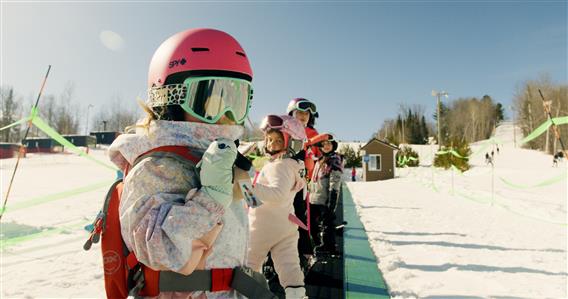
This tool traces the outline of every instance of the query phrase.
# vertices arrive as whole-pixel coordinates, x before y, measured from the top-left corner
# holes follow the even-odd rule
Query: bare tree
[[[493,132],[496,125],[501,119],[502,105],[495,103],[490,96],[486,95],[479,99],[475,98],[459,98],[451,103],[446,116],[448,129],[448,136],[458,138],[469,143],[489,138]]]
[[[517,124],[522,130],[525,136],[531,133],[534,129],[547,120],[548,116],[545,111],[542,100],[538,92],[540,88],[546,100],[550,102],[550,108],[553,116],[568,115],[568,85],[564,84],[557,84],[553,83],[550,77],[545,74],[533,80],[528,80],[524,82],[518,87],[514,97],[514,110],[518,113]],[[551,142],[550,138],[555,138],[552,133],[548,132],[529,142],[526,147],[534,149],[539,149],[551,154],[559,149],[556,148],[556,139]],[[562,126],[558,126],[563,139],[568,139],[568,131]]]
[[[102,131],[104,130],[109,131],[123,132],[126,127],[135,124],[137,119],[142,115],[138,112],[142,109],[138,108],[135,101],[124,101],[120,95],[114,95],[110,103],[109,103],[104,106],[99,106],[96,113],[93,118],[91,128]]]
[[[1,106],[0,127],[6,126],[15,122],[21,118],[21,108],[20,101],[16,99],[13,88],[11,87],[3,87],[0,89],[1,99]],[[20,126],[15,126],[1,131],[1,138],[3,142],[18,142],[20,137]]]
[[[75,88],[74,83],[68,82],[64,88],[63,92],[59,97],[55,112],[54,122],[50,123],[54,128],[58,132],[63,135],[68,134],[77,134],[79,129],[78,106],[73,103]]]

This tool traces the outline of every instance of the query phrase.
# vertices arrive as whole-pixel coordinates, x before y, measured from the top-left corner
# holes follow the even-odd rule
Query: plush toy
[[[202,188],[202,190],[224,207],[226,208],[231,202],[233,198],[233,168],[235,160],[237,156],[237,147],[234,141],[222,138],[218,138],[210,144],[208,148],[205,152],[201,160],[197,165],[199,171]]]

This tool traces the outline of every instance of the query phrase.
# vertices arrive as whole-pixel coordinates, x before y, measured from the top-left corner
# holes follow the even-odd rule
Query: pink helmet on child
[[[292,156],[296,155],[303,149],[303,145],[306,138],[305,128],[300,121],[288,115],[267,115],[262,121],[260,125],[261,130],[266,133],[268,130],[273,129],[277,130],[281,132],[284,138],[284,145],[288,153]]]
[[[206,70],[225,71],[240,73],[249,77],[249,81],[252,81],[253,73],[246,54],[236,39],[230,35],[220,30],[204,28],[191,29],[175,34],[162,43],[159,48],[155,51],[150,64],[148,76],[148,88],[164,85],[168,77],[174,74],[182,72]]]
[[[253,74],[246,54],[238,42],[231,36],[223,31],[202,28],[188,30],[175,34],[162,43],[154,54],[150,64],[148,76],[148,104],[149,108],[179,106],[187,113],[203,122],[210,123],[215,123],[225,115],[229,116],[238,124],[243,123],[248,113],[252,98],[252,87],[251,83]]]

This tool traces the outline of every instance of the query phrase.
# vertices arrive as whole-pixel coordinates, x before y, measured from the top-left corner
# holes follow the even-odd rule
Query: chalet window
[[[382,162],[381,159],[381,155],[379,154],[377,155],[369,155],[369,159],[368,166],[369,171],[380,171],[381,169]]]

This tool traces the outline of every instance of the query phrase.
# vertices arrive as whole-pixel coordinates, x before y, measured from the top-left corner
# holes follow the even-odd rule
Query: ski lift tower
[[[446,96],[444,97],[448,98],[448,93],[445,91],[438,92],[434,90],[432,90],[432,96],[438,97],[437,98],[437,120],[438,140],[438,148],[440,151],[442,142],[441,138],[440,121],[441,116],[440,113],[440,97],[442,96]]]

